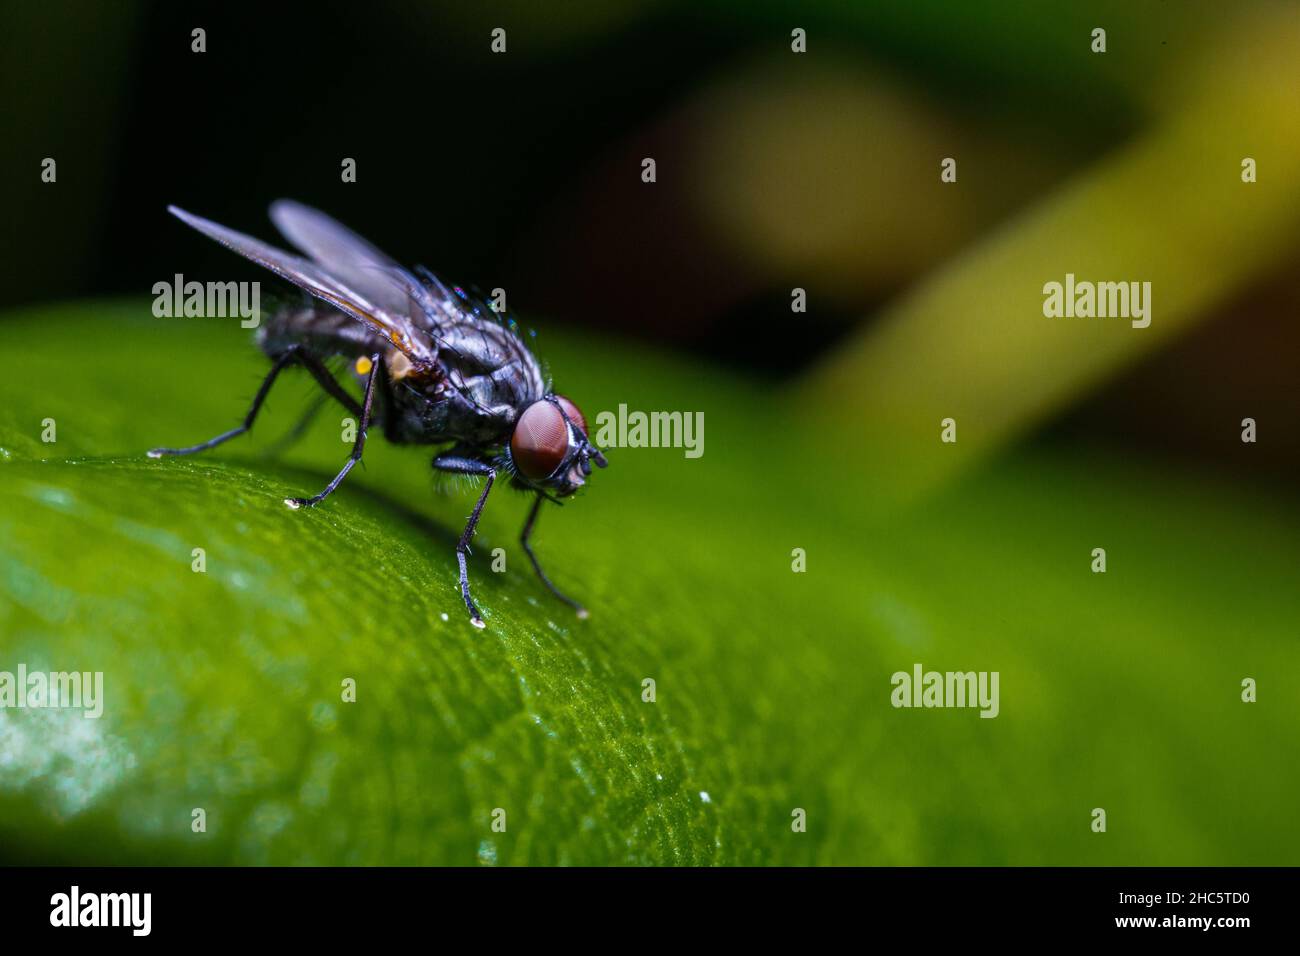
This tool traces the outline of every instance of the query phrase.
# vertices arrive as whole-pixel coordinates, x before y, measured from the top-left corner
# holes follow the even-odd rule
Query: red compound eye
[[[585,435],[588,435],[586,420],[579,408],[570,400],[563,396],[556,395],[555,399],[561,406],[571,422]]]
[[[554,404],[544,400],[536,402],[527,408],[517,422],[510,443],[512,459],[519,470],[524,476],[534,481],[545,480],[558,469],[569,449],[569,433],[562,414]]]

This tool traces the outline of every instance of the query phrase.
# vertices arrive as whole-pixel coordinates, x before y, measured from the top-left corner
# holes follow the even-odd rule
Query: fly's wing
[[[355,291],[363,294],[372,302],[396,314],[408,312],[411,304],[411,290],[418,282],[409,272],[371,243],[323,212],[292,200],[280,199],[271,204],[270,217],[283,236],[294,246]]]
[[[414,326],[424,332],[449,358],[460,359],[490,369],[498,366],[497,352],[475,338],[465,339],[464,330],[472,330],[484,315],[481,307],[457,288],[453,291],[428,270],[422,270],[423,282],[368,241],[323,212],[292,200],[282,199],[271,204],[270,216],[282,234],[321,268],[390,313],[406,315]]]
[[[477,376],[523,369],[531,385],[541,377],[523,344],[480,299],[470,297],[458,287],[450,288],[429,270],[420,270],[423,282],[367,240],[323,212],[292,200],[282,199],[272,203],[269,216],[287,240],[313,260],[317,266],[391,312],[408,315],[415,326],[427,334],[436,345],[451,382],[475,408],[488,411],[474,396],[474,381]]]
[[[489,374],[512,367],[540,381],[540,371],[522,341],[479,296],[469,296],[459,287],[450,288],[431,272],[421,269],[422,282],[367,240],[323,212],[292,200],[282,199],[271,204],[270,217],[286,239],[331,274],[345,281],[351,288],[394,311],[403,311],[439,345],[442,361],[465,375]]]
[[[168,211],[187,224],[230,249],[276,274],[369,327],[419,366],[428,368],[436,355],[433,343],[411,320],[409,293],[397,294],[404,286],[400,276],[376,268],[371,277],[369,268],[354,267],[341,273],[333,262],[327,263],[305,259],[170,205]],[[368,250],[366,255],[387,258],[358,237],[352,237]],[[376,278],[387,276],[382,285]]]

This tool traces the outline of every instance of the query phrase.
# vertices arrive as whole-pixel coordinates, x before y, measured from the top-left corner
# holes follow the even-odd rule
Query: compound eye
[[[572,401],[563,396],[556,395],[555,399],[561,406],[571,422],[585,435],[588,434],[586,421],[582,413]]]
[[[526,409],[517,422],[510,443],[512,459],[519,470],[524,476],[534,481],[541,481],[552,475],[561,465],[569,449],[569,434],[562,413],[552,403],[543,400],[535,402]]]

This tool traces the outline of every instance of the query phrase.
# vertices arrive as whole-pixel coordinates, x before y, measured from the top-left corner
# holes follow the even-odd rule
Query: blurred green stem
[[[1184,91],[1183,103],[1145,137],[1123,148],[967,253],[897,303],[797,387],[795,400],[812,407],[830,435],[849,435],[867,451],[867,465],[888,461],[875,494],[882,505],[912,501],[1067,406],[1117,371],[1182,332],[1255,275],[1275,267],[1293,248],[1300,211],[1300,57],[1300,20],[1290,11],[1270,9],[1206,51],[1200,89]],[[1152,283],[1151,327],[1135,329],[1123,318],[1048,318],[1043,315],[1044,283],[1064,282],[1067,272],[1081,280]],[[957,443],[940,443],[941,422],[946,417],[957,421]],[[1258,183],[1246,184],[1240,177],[1245,156],[1258,162]],[[978,188],[978,184],[940,185],[934,188]]]

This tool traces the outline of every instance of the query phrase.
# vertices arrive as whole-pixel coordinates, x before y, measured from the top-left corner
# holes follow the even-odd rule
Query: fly
[[[258,329],[258,344],[273,362],[241,425],[195,446],[149,450],[149,458],[199,453],[249,431],[278,374],[290,365],[303,365],[326,393],[360,420],[351,454],[335,477],[317,495],[284,499],[289,508],[313,507],[331,495],[363,455],[369,425],[378,422],[391,442],[445,446],[431,460],[435,470],[484,478],[484,485],[456,547],[461,593],[474,626],[486,626],[470,594],[466,556],[488,495],[500,474],[513,486],[536,495],[519,539],[540,580],[584,619],[586,608],[561,592],[545,574],[529,542],[542,502],[571,496],[606,458],[588,439],[586,420],[573,401],[554,393],[538,362],[510,324],[502,322],[490,306],[441,281],[423,266],[408,270],[326,214],[291,200],[278,200],[270,206],[270,217],[285,238],[304,255],[295,255],[170,205],[168,211],[191,227],[306,291],[319,302],[278,308]],[[364,388],[360,403],[341,386],[324,361],[339,356],[349,359]]]

